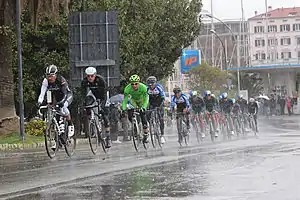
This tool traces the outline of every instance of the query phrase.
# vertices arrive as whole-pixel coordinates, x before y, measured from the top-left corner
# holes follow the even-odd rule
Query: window
[[[283,24],[285,25],[280,25],[280,31],[283,32],[290,31],[290,25],[288,24]]]
[[[255,42],[255,47],[260,47],[265,46],[265,40],[263,39],[256,39]]]
[[[300,51],[298,51],[298,59],[300,59]]]
[[[291,58],[291,52],[281,52],[281,58],[283,59],[287,59]]]
[[[293,31],[300,31],[300,24],[293,24]]]
[[[291,38],[281,38],[281,45],[290,45],[291,43]]]
[[[278,53],[274,51],[272,53],[271,51],[268,55],[268,59],[273,61],[277,59],[278,59]]]
[[[254,29],[255,34],[256,33],[260,33],[264,32],[264,27],[262,26],[255,26]]]
[[[265,60],[266,58],[266,54],[263,52],[257,52],[255,55],[255,59],[258,60]]]
[[[270,38],[272,39],[268,39],[268,46],[274,46],[278,45],[278,42],[276,38]]]
[[[300,36],[299,36],[295,39],[297,39],[297,45],[300,45]]]
[[[275,25],[272,25],[268,26],[268,32],[277,32],[277,26]]]

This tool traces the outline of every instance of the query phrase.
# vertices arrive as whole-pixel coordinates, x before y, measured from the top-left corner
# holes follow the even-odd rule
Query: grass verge
[[[12,133],[4,136],[0,136],[0,144],[19,144],[23,143],[22,138],[21,138],[19,133]],[[24,143],[27,144],[39,143],[44,142],[44,137],[42,136],[37,136],[27,135],[26,134]]]

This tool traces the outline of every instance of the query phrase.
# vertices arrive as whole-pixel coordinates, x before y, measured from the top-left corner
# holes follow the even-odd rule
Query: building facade
[[[249,19],[248,18],[250,37],[250,47],[251,64],[255,66],[256,65],[284,64],[289,63],[291,64],[300,62],[300,7],[288,8],[278,8],[273,10],[271,6],[268,7],[269,10],[267,15],[264,13],[258,15],[256,11],[255,16]]]

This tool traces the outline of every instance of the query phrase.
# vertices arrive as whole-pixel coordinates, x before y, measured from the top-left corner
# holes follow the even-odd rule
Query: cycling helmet
[[[228,96],[228,94],[226,92],[222,94],[223,99],[224,98],[227,98]]]
[[[56,75],[58,71],[58,70],[57,66],[52,64],[53,65],[49,65],[46,69],[46,75],[49,75],[47,76],[52,75]]]
[[[181,92],[181,88],[177,87],[173,89],[174,94],[180,93]]]
[[[194,91],[192,92],[193,96],[197,96],[198,94],[198,92],[196,91]]]
[[[242,99],[243,97],[242,93],[241,95],[238,96],[238,99]]]
[[[204,92],[205,97],[206,96],[211,95],[211,91],[208,90]]]
[[[220,94],[219,99],[223,99],[223,96],[221,95]]]
[[[156,84],[157,82],[157,78],[154,76],[150,76],[151,77],[148,77],[146,82],[148,83],[146,84],[150,86]]]
[[[86,67],[85,74],[88,75],[96,75],[97,73],[97,72],[96,68],[92,67],[88,67],[87,69]]]
[[[193,96],[193,90],[190,90],[189,93],[190,96]]]
[[[233,104],[235,104],[236,100],[234,99],[232,99]]]
[[[140,77],[137,75],[136,74],[132,75],[129,79],[129,80],[131,83],[136,82],[140,82]]]
[[[215,98],[215,95],[213,94],[210,95]]]
[[[251,103],[255,101],[255,99],[254,98],[250,98],[249,101],[250,103],[251,101]]]

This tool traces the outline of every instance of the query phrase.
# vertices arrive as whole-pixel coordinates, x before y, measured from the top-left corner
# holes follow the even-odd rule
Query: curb
[[[43,148],[45,147],[45,143],[43,142],[39,143],[25,144],[22,143],[12,144],[0,144],[0,151],[14,150],[31,149]],[[87,144],[89,142],[87,138],[86,140],[85,138],[83,139],[77,139],[76,144]]]

